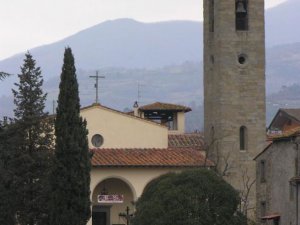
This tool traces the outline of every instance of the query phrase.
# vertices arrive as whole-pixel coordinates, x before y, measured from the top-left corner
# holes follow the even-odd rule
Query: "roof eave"
[[[195,167],[200,168],[198,167],[205,168],[213,168],[216,166],[210,165],[92,165],[92,167],[97,168],[197,168]]]

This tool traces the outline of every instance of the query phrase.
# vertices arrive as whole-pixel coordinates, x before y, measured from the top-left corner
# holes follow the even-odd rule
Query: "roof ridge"
[[[94,103],[93,105],[92,103],[92,105],[80,108],[80,112],[82,110],[86,110],[90,109],[94,107],[98,107],[115,112],[128,117],[142,121],[147,122],[151,124],[156,125],[163,128],[167,128],[167,126],[163,125],[153,121],[133,115],[129,114],[125,112],[120,111],[106,106],[102,106],[104,105]]]
[[[154,110],[156,108],[162,110],[167,110],[167,107],[173,107],[173,110],[176,110],[188,112],[192,110],[191,108],[183,105],[171,103],[155,102],[150,104],[144,105],[139,107],[140,110],[151,110],[151,108],[151,107],[155,107],[152,110]],[[165,107],[166,109],[162,108]],[[177,110],[176,108],[177,106]],[[172,110],[171,108],[170,110]]]

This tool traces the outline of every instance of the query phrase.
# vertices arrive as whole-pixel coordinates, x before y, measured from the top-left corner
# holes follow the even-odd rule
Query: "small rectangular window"
[[[292,183],[290,183],[289,188],[290,188],[289,193],[290,191],[289,195],[290,193],[290,201],[293,201],[294,199],[294,195],[295,191],[294,187]]]
[[[266,165],[265,160],[261,160],[260,163],[260,177],[261,183],[267,182],[266,181],[266,176],[265,172],[266,168],[265,169]]]
[[[294,176],[298,176],[298,171],[299,167],[298,163],[299,165],[298,160],[298,158],[295,158],[294,163],[295,167],[294,165]]]
[[[260,206],[260,211],[261,217],[264,217],[266,214],[266,202],[265,201],[261,201],[260,205],[261,207]]]
[[[274,218],[273,225],[279,225],[280,223],[280,222],[279,218],[276,218],[275,220]]]

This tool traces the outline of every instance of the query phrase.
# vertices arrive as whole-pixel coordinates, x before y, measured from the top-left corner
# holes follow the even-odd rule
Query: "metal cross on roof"
[[[95,103],[98,104],[99,102],[98,94],[99,86],[99,79],[102,78],[103,78],[104,80],[105,76],[100,76],[98,75],[98,71],[96,71],[96,75],[94,76],[88,76],[91,78],[95,78],[96,80],[95,86],[96,90],[96,96]]]

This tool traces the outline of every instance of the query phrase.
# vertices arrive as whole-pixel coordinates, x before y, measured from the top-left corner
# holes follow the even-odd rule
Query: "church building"
[[[136,103],[133,111],[128,113],[121,112],[104,106],[99,104],[95,104],[81,109],[81,116],[87,120],[87,127],[89,131],[88,139],[90,148],[93,154],[92,159],[91,184],[92,218],[87,225],[115,225],[126,224],[127,220],[133,212],[135,203],[142,193],[146,185],[152,180],[163,174],[170,172],[178,172],[188,168],[212,167],[213,163],[206,159],[203,149],[203,141],[202,134],[198,133],[194,133],[188,134],[184,133],[185,127],[185,113],[192,110],[185,106],[156,102],[156,103],[139,107]]]
[[[241,209],[244,214],[254,220],[256,219],[256,165],[254,159],[264,147],[266,142],[265,121],[265,39],[264,16],[264,0],[203,0],[204,8],[204,141],[201,134],[184,134],[184,114],[192,109],[183,106],[163,103],[156,103],[140,107],[135,103],[133,112],[124,113],[96,104],[82,109],[81,114],[87,121],[89,133],[90,148],[93,152],[91,179],[92,217],[88,225],[109,225],[126,224],[125,220],[129,218],[134,209],[134,204],[141,195],[146,185],[156,177],[169,172],[175,172],[194,167],[207,167],[216,166],[218,170],[229,183],[240,192],[242,199]],[[204,142],[207,147],[204,153]],[[206,154],[212,160],[207,160]]]

